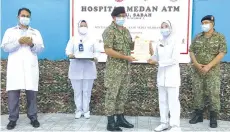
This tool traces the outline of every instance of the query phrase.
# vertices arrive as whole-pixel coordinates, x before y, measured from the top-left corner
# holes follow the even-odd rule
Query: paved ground
[[[74,114],[39,114],[38,117],[39,121],[42,125],[40,127],[35,129],[29,124],[30,122],[28,118],[27,118],[25,114],[21,114],[16,127],[13,131],[21,132],[28,131],[52,132],[58,132],[56,131],[65,132],[69,132],[78,131],[76,132],[85,131],[106,131],[106,125],[107,121],[105,116],[93,116],[92,115],[90,119],[83,119],[85,118],[78,119],[74,119]],[[218,121],[219,125],[219,127],[215,129],[211,128],[209,128],[209,123],[208,119],[203,121],[205,122],[192,125],[188,123],[188,119],[181,119],[181,123],[182,131],[185,132],[199,132],[197,131],[204,132],[211,132],[209,131],[216,132],[230,132],[230,122],[228,121]],[[128,120],[135,125],[135,128],[131,129],[123,129],[123,131],[154,131],[154,129],[158,124],[159,126],[159,118],[155,117],[137,116],[135,117],[127,117],[127,121]],[[1,131],[5,132],[9,130],[6,130],[6,126],[8,123],[8,115],[1,115]]]

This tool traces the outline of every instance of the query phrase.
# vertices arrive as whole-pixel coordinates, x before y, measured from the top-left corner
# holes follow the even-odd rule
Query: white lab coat
[[[38,91],[39,74],[38,59],[37,54],[42,51],[44,47],[43,42],[43,40],[39,31],[30,27],[26,30],[23,30],[18,26],[7,29],[3,37],[1,47],[5,52],[9,52],[7,68],[7,78],[6,89],[7,91],[12,90],[18,90],[23,89],[27,90]],[[30,46],[23,45],[20,45],[18,41],[22,36],[25,36],[32,37],[34,46],[32,49]]]
[[[70,59],[70,62],[68,75],[69,79],[79,80],[84,79],[96,79],[97,77],[97,72],[95,62],[90,60],[86,60]],[[66,54],[67,56],[71,54],[77,54],[78,51],[79,53],[78,45],[80,41],[80,38],[78,37],[72,37],[69,41],[66,48]],[[98,58],[100,54],[99,55],[100,51],[99,52],[98,47],[94,41],[89,38],[91,37],[85,37],[81,39],[83,41],[84,49],[85,50],[89,49],[93,49],[94,55],[94,57]]]
[[[158,61],[159,67],[158,65],[157,83],[158,87],[179,87],[181,84],[180,71],[179,62],[180,52],[177,43],[173,41],[171,37],[167,38],[169,39],[159,41],[155,49],[154,54],[152,57],[152,59],[154,59]],[[163,47],[161,46],[162,44],[163,46]]]

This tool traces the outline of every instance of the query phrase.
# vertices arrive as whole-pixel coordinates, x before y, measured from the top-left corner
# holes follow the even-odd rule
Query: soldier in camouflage
[[[190,47],[190,56],[193,64],[192,67],[192,78],[194,97],[194,102],[195,112],[193,118],[188,122],[191,124],[195,124],[199,122],[203,122],[203,116],[204,100],[207,96],[209,100],[210,122],[210,128],[217,128],[217,115],[220,109],[220,96],[219,98],[221,81],[220,74],[220,62],[224,56],[227,52],[227,47],[225,37],[221,34],[215,31],[214,27],[215,21],[213,15],[208,15],[204,17],[201,20],[203,32],[197,35],[193,41]]]
[[[129,30],[123,26],[126,17],[125,8],[123,7],[115,7],[111,15],[113,19],[111,25],[106,28],[102,35],[104,44],[105,53],[108,55],[106,63],[105,75],[104,82],[107,89],[105,100],[105,112],[108,117],[108,121],[107,128],[108,131],[122,131],[121,127],[130,128],[135,127],[127,121],[124,117],[124,108],[129,88],[130,74],[129,69],[130,71],[130,62],[135,61],[135,58],[131,56],[131,51],[134,47],[134,43],[132,40]],[[118,116],[115,123],[114,115]]]

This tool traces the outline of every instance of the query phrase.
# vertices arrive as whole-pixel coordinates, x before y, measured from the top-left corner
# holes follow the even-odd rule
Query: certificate
[[[145,62],[151,57],[149,53],[149,45],[150,41],[139,38],[137,38],[136,40],[135,38],[134,51],[133,49],[134,54],[132,56],[139,61],[141,61]]]

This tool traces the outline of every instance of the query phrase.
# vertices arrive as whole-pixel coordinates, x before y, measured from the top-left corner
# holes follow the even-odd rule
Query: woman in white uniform
[[[179,92],[179,88],[181,83],[180,72],[179,61],[178,61],[180,53],[178,49],[178,43],[175,42],[175,38],[173,37],[172,26],[170,22],[171,21],[166,21],[161,24],[161,33],[163,37],[163,39],[157,44],[155,49],[154,54],[150,60],[147,61],[151,64],[158,64],[157,84],[158,88],[159,96],[159,103],[160,113],[161,123],[157,128],[156,126],[155,131],[162,131],[167,129],[170,131],[181,131],[180,126],[180,111]],[[168,116],[168,115],[170,111],[170,120]]]
[[[91,93],[94,81],[95,78],[96,80],[97,74],[95,63],[99,54],[97,53],[99,53],[96,49],[95,42],[91,40],[88,34],[88,28],[87,24],[85,20],[81,20],[78,25],[78,34],[71,38],[68,43],[66,49],[66,55],[70,58],[75,58],[75,56],[81,52],[81,47],[80,49],[80,44],[83,44],[83,49],[88,51],[91,50],[94,54],[94,60],[88,60],[70,59],[70,63],[68,76],[71,81],[72,87],[74,91],[74,99],[76,107],[75,116],[76,119],[80,118],[83,114],[85,118],[90,118],[90,114],[89,107],[91,97]]]

